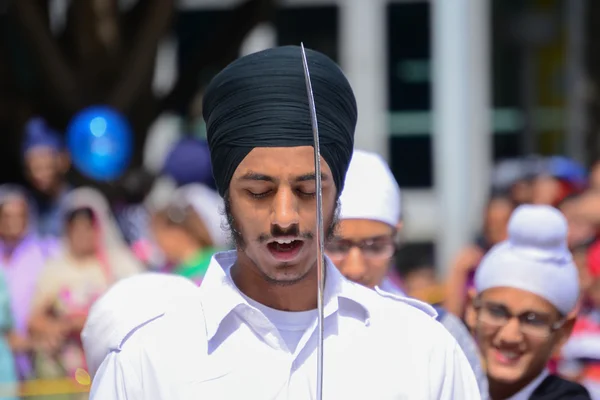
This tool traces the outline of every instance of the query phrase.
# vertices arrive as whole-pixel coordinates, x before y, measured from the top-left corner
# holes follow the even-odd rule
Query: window
[[[319,51],[327,55],[335,61],[338,62],[338,11],[336,6],[312,6],[308,7],[289,7],[281,8],[277,11],[275,24],[278,36],[278,45],[299,45],[302,41],[306,47]]]

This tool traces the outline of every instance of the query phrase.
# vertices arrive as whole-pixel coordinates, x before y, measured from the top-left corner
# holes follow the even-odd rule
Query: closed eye
[[[316,192],[312,191],[305,191],[298,189],[297,191],[301,196],[308,197],[312,198],[316,196]]]
[[[267,196],[271,193],[271,190],[266,191],[262,192],[253,192],[249,190],[247,190],[248,194],[253,198],[258,199],[263,198]]]

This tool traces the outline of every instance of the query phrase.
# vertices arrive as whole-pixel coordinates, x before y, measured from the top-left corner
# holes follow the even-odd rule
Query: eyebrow
[[[249,172],[238,178],[239,180],[260,181],[274,182],[275,180],[274,178],[267,175],[251,172]]]
[[[309,181],[316,180],[316,174],[314,173],[308,173],[310,174],[305,174],[297,177],[295,178],[295,182],[304,182]],[[321,181],[325,181],[329,180],[329,176],[325,173],[321,173]]]
[[[250,171],[242,176],[238,178],[239,180],[252,181],[258,181],[275,182],[276,180],[275,178],[267,175]],[[313,173],[309,173],[307,174],[301,175],[294,178],[294,182],[301,182],[312,181],[316,179],[316,175]],[[321,176],[322,181],[328,181],[330,178],[328,174],[322,173]]]

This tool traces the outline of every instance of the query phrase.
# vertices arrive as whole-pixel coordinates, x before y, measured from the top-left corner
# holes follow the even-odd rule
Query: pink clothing
[[[27,334],[33,296],[37,286],[38,279],[45,265],[47,259],[57,252],[57,242],[51,239],[41,239],[30,233],[16,247],[9,256],[4,245],[0,241],[0,253],[2,257],[1,267],[5,276],[10,297],[12,315],[16,332],[22,335]],[[30,362],[25,355],[17,355],[18,373],[24,378],[29,377],[32,371]]]

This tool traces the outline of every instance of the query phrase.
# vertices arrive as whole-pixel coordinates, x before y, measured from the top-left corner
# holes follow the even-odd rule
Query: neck
[[[66,182],[61,179],[53,185],[46,191],[44,196],[48,199],[52,200],[53,201],[57,199],[59,195],[63,192],[66,187]]]
[[[311,270],[308,275],[301,280],[297,282],[289,284],[279,284],[268,281],[246,257],[240,257],[240,251],[238,251],[238,261],[231,267],[231,276],[237,288],[247,296],[261,304],[277,310],[297,312],[312,310],[317,308],[317,296],[318,292],[317,279],[317,270],[316,265]]]
[[[77,253],[71,250],[70,254],[72,258],[76,261],[84,262],[85,261],[96,259],[96,254],[94,253]]]

